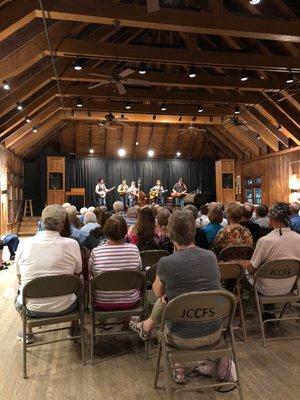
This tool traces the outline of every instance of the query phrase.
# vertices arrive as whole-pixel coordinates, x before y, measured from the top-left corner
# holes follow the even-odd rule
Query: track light
[[[234,110],[234,112],[236,115],[240,114],[240,109],[238,105],[237,105]]]
[[[281,131],[282,129],[281,124],[278,125],[278,130]]]
[[[33,127],[32,130],[34,133],[37,133],[37,128],[35,127]]]
[[[142,62],[141,62],[138,69],[138,73],[141,75],[145,75],[147,71],[147,69],[146,65]]]
[[[179,122],[182,121],[182,116],[179,116],[178,120]]]
[[[4,90],[10,90],[10,86],[8,82],[7,81],[3,81],[2,84]]]
[[[128,110],[132,109],[131,108],[131,104],[128,100],[128,102],[126,102],[125,108]]]
[[[260,0],[249,0],[249,3],[252,5],[257,5],[262,1]]]
[[[224,117],[222,116],[220,120],[221,123],[225,122],[224,121]]]
[[[162,103],[161,106],[161,111],[166,111],[167,109],[166,103]]]
[[[198,104],[197,109],[198,113],[202,113],[204,110],[202,104],[200,104],[202,103]]]
[[[192,121],[196,121],[196,117],[195,115],[192,119]]]
[[[290,71],[286,76],[286,83],[293,83],[294,81],[294,77],[292,73]]]
[[[188,76],[191,78],[195,78],[197,74],[196,75],[196,70],[194,66],[191,66],[189,69]]]
[[[124,157],[126,154],[126,153],[125,149],[122,148],[118,150],[118,153],[120,157]]]
[[[256,135],[257,140],[260,140],[261,138],[259,134]]]
[[[76,58],[73,66],[74,70],[78,71],[82,70],[82,63],[77,56]]]
[[[182,156],[181,155],[181,152],[177,152],[176,155],[178,157]]]
[[[17,108],[20,112],[23,108],[23,105],[22,107],[21,103],[17,102]]]
[[[25,120],[28,124],[29,122],[30,124],[31,120],[28,115],[27,117],[26,115]]]
[[[76,101],[76,106],[80,108],[84,107],[83,106],[81,97],[80,99],[79,97]]]
[[[152,119],[155,120],[156,120],[156,115],[153,115]]]
[[[154,155],[154,151],[152,150],[148,150],[148,155],[149,157],[153,157]]]
[[[247,81],[248,79],[248,75],[244,69],[243,69],[241,73],[240,81],[241,80],[243,82]]]
[[[91,117],[91,112],[89,110],[87,113],[88,118],[89,117]]]
[[[71,114],[74,118],[75,114],[75,113],[73,109],[71,110]]]
[[[90,148],[89,151],[90,154],[94,154],[94,149],[92,148]]]
[[[211,116],[210,115],[209,122],[213,122],[213,117]]]

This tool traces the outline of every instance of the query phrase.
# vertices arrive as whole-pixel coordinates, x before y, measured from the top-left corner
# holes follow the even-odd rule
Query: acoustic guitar
[[[159,195],[159,191],[157,190],[153,190],[149,192],[149,199],[152,200],[157,199],[158,195]],[[161,191],[161,194],[163,194],[169,191],[167,190],[169,189],[164,189],[166,190]]]
[[[171,195],[171,197],[176,198],[181,198],[185,196],[186,194],[187,193],[172,192]]]

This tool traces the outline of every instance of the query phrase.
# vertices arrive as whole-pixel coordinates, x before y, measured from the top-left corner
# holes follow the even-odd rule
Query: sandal
[[[187,380],[186,379],[186,375],[183,373],[182,375],[178,373],[178,370],[174,368],[173,367],[172,372],[173,378],[176,384],[185,384]]]
[[[138,334],[141,340],[145,341],[149,341],[150,339],[150,332],[144,332],[143,329],[143,320],[141,323],[141,327],[139,327],[137,326],[138,322],[136,321],[130,321],[129,324],[129,328],[134,332]]]

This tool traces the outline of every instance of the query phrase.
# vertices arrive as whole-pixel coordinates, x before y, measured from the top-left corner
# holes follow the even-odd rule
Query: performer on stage
[[[184,196],[187,191],[187,188],[185,184],[184,183],[182,178],[180,178],[178,182],[174,185],[172,194],[175,199],[175,203],[177,206],[184,207]]]
[[[126,180],[123,180],[121,184],[119,185],[117,190],[119,194],[120,198],[120,199],[124,205],[124,209],[125,211],[125,206],[129,205],[128,204],[128,186],[126,182]]]
[[[150,196],[150,200],[153,201],[153,199],[155,203],[160,205],[164,205],[163,193],[165,192],[160,180],[158,180],[160,179],[156,180],[156,185],[150,189],[149,196]]]
[[[128,189],[128,202],[129,207],[135,206],[136,204],[138,193],[138,187],[137,189],[136,184],[134,180],[133,182],[132,180],[131,185]]]
[[[99,206],[107,206],[106,200],[106,196],[108,192],[112,191],[115,187],[113,187],[109,189],[106,188],[105,182],[103,178],[100,178],[95,188],[95,192],[97,196],[98,194],[98,202]]]

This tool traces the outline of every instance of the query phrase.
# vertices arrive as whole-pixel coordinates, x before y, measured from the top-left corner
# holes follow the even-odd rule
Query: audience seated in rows
[[[251,220],[254,210],[254,205],[250,203],[244,203],[242,207],[242,217],[240,222],[240,226],[241,225],[247,228],[251,233],[254,241],[255,243],[259,239],[261,234],[261,230],[259,224],[256,223],[252,221]]]
[[[133,244],[137,245],[140,251],[154,249],[158,249],[160,244],[160,237],[156,230],[155,217],[154,213],[150,207],[145,207],[140,210],[138,214],[138,218],[136,224],[129,228],[127,236],[127,241]]]
[[[221,223],[219,224],[223,227],[228,226],[228,222],[224,215],[224,209],[225,211],[224,204],[220,202],[212,202],[208,204],[208,210],[212,209],[213,208],[217,207],[221,209],[222,209],[223,214],[223,218]],[[204,226],[203,227],[207,225],[209,222],[210,221],[206,222]]]
[[[159,234],[161,239],[161,243],[160,244],[162,249],[168,251],[169,254],[173,253],[173,244],[171,241],[169,236],[167,227],[171,213],[170,212],[167,207],[164,207],[158,212],[157,217],[158,232]]]
[[[125,218],[126,223],[128,227],[129,228],[134,225],[136,224],[138,217],[138,208],[135,206],[133,206],[128,208]]]
[[[108,271],[125,270],[136,270],[141,269],[141,260],[139,251],[136,245],[129,243],[125,243],[125,237],[127,233],[127,226],[123,217],[119,215],[115,214],[108,219],[103,229],[103,233],[108,239],[106,243],[93,249],[91,255],[89,265],[91,272],[95,275]],[[120,292],[104,292],[96,291],[96,302],[95,306],[104,310],[126,309],[135,306],[140,300],[140,294],[138,290],[134,289],[135,290]]]
[[[84,217],[83,223],[84,221],[84,225],[80,230],[79,236],[78,238],[81,245],[89,235],[91,231],[92,230],[101,226],[97,223],[97,220],[96,215],[91,211],[87,211]]]
[[[221,208],[217,206],[216,206],[209,209],[208,218],[209,218],[209,222],[203,229],[206,235],[209,244],[211,245],[214,241],[218,233],[222,227],[221,222],[222,224],[223,218],[223,212]]]
[[[208,206],[207,204],[203,204],[205,205],[200,206],[200,210],[198,213],[198,215],[196,221],[196,226],[198,227],[202,227],[206,226],[209,222],[208,213],[209,211]]]
[[[229,246],[253,246],[253,239],[251,234],[249,230],[243,226],[238,223],[241,221],[242,215],[242,204],[235,202],[231,202],[227,204],[225,211],[228,219],[229,225],[220,230],[217,235],[214,244],[213,249],[217,256],[218,256],[223,249]]]
[[[193,204],[189,204],[184,207],[184,210],[188,212],[194,218],[196,230],[195,233],[195,242],[196,246],[206,249],[210,248],[209,247],[208,241],[205,233],[202,228],[197,227],[196,220],[198,215],[198,211],[196,207],[197,206],[191,205]]]
[[[8,268],[6,266],[7,262],[3,262],[3,252],[4,246],[7,246],[10,254],[10,260],[14,260],[15,259],[15,255],[19,244],[19,239],[17,235],[11,234],[6,234],[8,235],[3,235],[0,239],[0,270]]]
[[[270,228],[270,222],[268,216],[268,214],[269,210],[267,206],[263,204],[256,206],[255,214],[255,218],[253,222],[254,222],[260,226],[262,228]]]
[[[293,231],[298,231],[296,232],[300,233],[300,217],[299,213],[300,209],[300,205],[298,202],[294,202],[290,204],[291,214],[290,222],[290,226]]]
[[[84,217],[88,210],[87,207],[83,207],[80,209],[80,213],[79,218],[81,222],[82,223],[83,223]]]
[[[121,201],[115,201],[113,204],[113,209],[114,213],[121,216],[125,218],[126,216],[126,214],[124,208],[124,203]]]
[[[82,227],[82,223],[81,222],[77,216],[77,210],[74,206],[70,206],[66,208],[67,215],[69,219],[70,225],[70,237],[76,240],[80,239],[79,238],[80,228]]]

